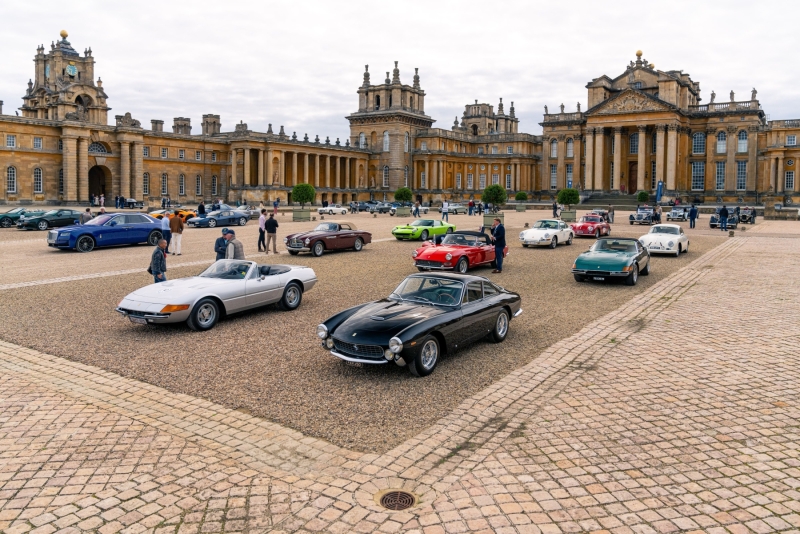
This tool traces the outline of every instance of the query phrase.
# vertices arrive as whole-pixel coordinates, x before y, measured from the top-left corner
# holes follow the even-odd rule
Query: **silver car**
[[[210,330],[222,316],[275,303],[283,310],[289,311],[300,307],[303,293],[313,288],[318,280],[313,269],[302,266],[265,264],[260,265],[253,261],[235,260],[218,260],[198,276],[151,284],[135,291],[124,298],[115,310],[137,324],[155,324],[185,322],[194,330]]]

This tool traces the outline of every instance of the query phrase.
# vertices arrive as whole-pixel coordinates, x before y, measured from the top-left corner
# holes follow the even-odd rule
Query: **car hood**
[[[437,245],[429,244],[431,245],[424,246],[417,249],[417,259],[425,257],[444,255],[449,253],[456,257],[464,253],[465,252],[474,248],[469,246]]]
[[[447,313],[451,308],[428,305],[404,301],[397,301],[389,299],[384,299],[363,306],[337,327],[333,333],[334,337],[351,342],[367,342],[375,344],[388,344],[388,340],[410,326],[422,321]]]
[[[522,231],[521,234],[527,237],[541,236],[545,234],[553,235],[558,232],[558,229],[547,229],[534,228]]]
[[[640,237],[639,240],[641,242],[648,241],[646,242],[655,241],[676,241],[681,237],[675,234],[655,233],[649,233]]]
[[[214,293],[216,287],[237,282],[236,280],[228,280],[216,278],[196,277],[188,277],[149,285],[141,288],[129,294],[126,298],[134,301],[179,304],[191,303],[199,292]]]
[[[594,252],[590,251],[582,254],[577,258],[575,263],[577,268],[594,269],[608,269],[612,267],[624,266],[636,256],[631,252]]]

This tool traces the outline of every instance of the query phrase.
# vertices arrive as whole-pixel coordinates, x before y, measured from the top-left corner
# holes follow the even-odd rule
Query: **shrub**
[[[309,184],[305,183],[301,183],[294,186],[292,190],[292,202],[300,202],[302,208],[305,203],[310,203],[314,201],[315,197],[315,190],[313,186]]]
[[[523,192],[519,191],[521,192],[517,192],[515,196],[515,200],[520,201],[527,201],[528,197],[527,193]]]
[[[644,191],[639,191],[637,194],[637,201],[641,203],[648,202],[650,196],[648,192]]]
[[[578,190],[573,188],[564,188],[558,192],[557,199],[557,203],[567,206],[567,210],[571,205],[576,205],[580,203],[580,196]]]
[[[494,206],[501,206],[505,204],[507,200],[507,193],[505,189],[498,184],[493,184],[484,189],[481,200],[485,203],[490,203]]]
[[[394,194],[394,199],[399,202],[409,202],[412,200],[413,196],[412,190],[406,187],[400,187]]]

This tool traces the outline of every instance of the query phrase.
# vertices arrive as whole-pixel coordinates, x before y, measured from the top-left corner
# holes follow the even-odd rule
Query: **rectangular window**
[[[692,154],[705,154],[705,142],[706,138],[705,134],[701,133],[695,133],[692,138]]]
[[[486,188],[486,174],[480,174],[479,177],[479,190],[480,188],[482,190]]]
[[[610,189],[614,190],[614,180],[615,176],[614,171],[614,164],[612,161],[610,164]]]
[[[16,146],[16,136],[14,135],[7,135],[6,138],[6,147],[11,148],[15,148]]]
[[[499,174],[492,173],[492,184],[495,185],[499,184]]]
[[[494,154],[498,154],[498,148],[497,146],[493,146],[492,148],[491,146],[491,153]]]
[[[217,160],[217,154],[216,152],[212,152],[212,162],[216,162]]]
[[[657,188],[657,164],[655,160],[651,160],[651,189],[654,190]]]
[[[736,190],[742,191],[746,189],[747,173],[747,161],[737,161],[736,186]]]
[[[716,154],[725,154],[727,151],[727,138],[724,133],[717,134],[717,141]]]
[[[425,151],[428,150],[427,146],[427,142],[423,141],[421,143],[421,150]]]
[[[566,144],[566,158],[570,158],[574,157],[574,143],[572,139],[569,139]]]
[[[724,190],[725,184],[726,162],[716,162],[715,185],[715,190]]]
[[[420,175],[420,187],[423,189],[427,188],[426,187],[426,174],[425,172],[421,172]]]
[[[461,189],[462,187],[462,174],[460,173],[456,173],[456,187],[457,189]]]
[[[705,162],[691,162],[691,170],[692,174],[691,179],[692,191],[701,191],[704,189],[705,169]]]
[[[651,138],[651,153],[655,154],[657,151],[657,134],[653,134]]]
[[[17,184],[16,169],[13,167],[9,167],[7,170],[7,193],[17,193]]]
[[[511,146],[507,146],[507,154],[513,154],[513,147]]]
[[[742,153],[747,152],[747,135],[745,131],[740,131],[737,137],[738,141],[737,146],[737,152]]]
[[[185,160],[185,150],[181,149],[179,151],[179,159],[183,160],[184,158]]]
[[[143,195],[149,195],[149,174],[145,173],[143,176]]]
[[[786,145],[789,146],[796,146],[796,135],[788,135]]]
[[[145,146],[143,148],[143,157],[148,157],[150,156],[150,152],[149,147]]]
[[[794,179],[795,175],[794,171],[785,171],[785,178],[784,191],[794,191]]]
[[[642,87],[642,82],[637,82],[639,81],[635,82],[634,81],[633,88],[636,89],[641,89]]]
[[[60,139],[58,141],[58,151],[63,151],[63,141],[64,140]]]
[[[573,164],[566,164],[566,179],[569,181],[573,180]]]
[[[468,173],[467,176],[467,188],[471,190],[474,186],[474,176],[472,173]]]
[[[42,147],[42,138],[40,137],[34,137],[33,142],[33,148],[36,149],[41,149]]]
[[[551,164],[550,167],[550,189],[553,190],[557,189],[557,165],[555,164]]]
[[[167,195],[168,193],[168,178],[166,174],[162,174],[161,183],[161,195]]]
[[[201,196],[202,194],[202,181],[200,175],[196,176],[196,182],[195,195],[197,196]]]
[[[631,154],[638,154],[639,142],[639,138],[638,134],[631,134],[629,140],[630,155]]]
[[[59,175],[58,190],[59,194],[63,194],[64,192],[64,182],[63,169],[59,169]]]
[[[167,158],[168,156],[168,149],[166,148],[161,148],[161,158]]]
[[[179,180],[179,195],[184,197],[185,193],[185,179],[184,175],[180,175]]]
[[[202,155],[201,151],[197,150],[195,154],[195,158],[197,161],[201,161],[202,159]]]
[[[505,177],[506,185],[506,189],[512,189],[512,175],[510,174],[506,174]]]
[[[483,154],[484,152],[484,148],[482,147],[478,147],[477,152],[479,154]]]
[[[36,168],[34,171],[34,192],[39,194],[43,193],[43,181],[42,172],[40,168]]]

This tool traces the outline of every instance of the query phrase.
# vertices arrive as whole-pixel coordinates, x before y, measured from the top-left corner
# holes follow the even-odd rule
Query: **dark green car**
[[[576,281],[583,282],[588,280],[599,281],[604,281],[614,278],[622,278],[627,285],[636,285],[639,275],[650,275],[650,254],[636,238],[608,238],[598,239],[589,250],[579,255],[574,264],[572,270]]]
[[[18,207],[6,212],[0,214],[0,227],[5,228],[10,228],[16,224],[20,217],[24,215],[28,216],[32,216],[44,214],[47,210]]]
[[[17,221],[17,228],[26,230],[31,229],[46,230],[50,228],[62,227],[72,225],[80,218],[81,212],[69,209],[54,209],[41,214],[35,215],[30,217],[26,215]]]

